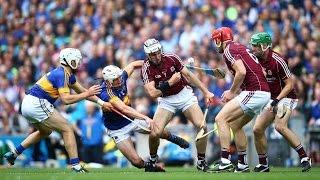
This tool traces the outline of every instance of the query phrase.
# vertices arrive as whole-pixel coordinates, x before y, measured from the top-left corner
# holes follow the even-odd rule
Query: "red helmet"
[[[233,35],[232,30],[228,27],[223,27],[216,29],[212,31],[211,37],[213,41],[214,41],[218,48],[219,47],[220,47],[223,42],[230,40],[232,41],[233,39]]]

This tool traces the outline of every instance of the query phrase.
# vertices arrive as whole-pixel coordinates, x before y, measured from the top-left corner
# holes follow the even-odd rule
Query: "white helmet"
[[[78,68],[82,57],[81,53],[79,49],[71,48],[65,48],[60,51],[59,56],[60,63],[64,65],[68,65],[70,67],[74,70]]]
[[[147,54],[154,53],[158,51],[160,51],[162,54],[162,47],[159,41],[153,38],[151,39],[149,39],[144,42],[144,52]]]
[[[123,71],[118,67],[113,65],[109,65],[105,67],[102,71],[102,75],[104,80],[109,82],[112,86],[113,81],[122,75]]]

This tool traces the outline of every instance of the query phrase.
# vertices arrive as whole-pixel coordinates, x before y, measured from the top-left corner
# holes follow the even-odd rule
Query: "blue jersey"
[[[74,74],[70,74],[61,66],[60,66],[55,69],[49,72],[45,75],[40,78],[31,88],[31,89],[26,93],[39,98],[48,100],[52,104],[59,98],[59,94],[64,93],[70,93],[70,90],[69,85],[74,85],[72,84],[76,83],[76,78]]]
[[[128,75],[126,71],[123,71],[122,76],[121,74],[122,80],[123,82],[121,86],[117,88],[111,88],[107,87],[105,82],[104,81],[101,85],[102,90],[101,93],[97,96],[101,99],[106,102],[110,102],[118,99],[122,100],[125,104],[130,106],[130,100],[128,95],[126,82],[128,78]],[[124,118],[120,115],[114,112],[103,112],[103,118],[104,124],[108,129],[112,130],[116,130],[121,128],[131,123],[130,121]]]

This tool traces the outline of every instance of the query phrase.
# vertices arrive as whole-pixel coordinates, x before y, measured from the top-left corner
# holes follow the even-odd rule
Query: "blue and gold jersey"
[[[128,75],[126,71],[123,71],[122,76],[121,74],[122,78],[123,83],[122,83],[121,87],[115,88],[111,88],[107,87],[106,83],[104,81],[101,85],[102,90],[100,94],[98,96],[99,98],[106,102],[110,102],[118,100],[122,100],[126,105],[130,106],[130,100],[128,95],[126,82],[128,78]],[[131,123],[131,122],[124,118],[120,115],[114,112],[103,112],[103,117],[104,123],[107,128],[111,130],[116,130],[121,128]]]
[[[60,66],[55,69],[49,72],[37,81],[35,85],[31,87],[31,89],[26,93],[39,98],[48,100],[52,104],[59,98],[59,94],[64,93],[70,93],[70,90],[69,85],[71,85],[75,83],[76,82],[76,78],[74,74],[70,75],[62,66]]]

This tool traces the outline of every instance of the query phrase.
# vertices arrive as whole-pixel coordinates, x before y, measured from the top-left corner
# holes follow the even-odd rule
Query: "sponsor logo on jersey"
[[[163,70],[162,73],[166,78],[166,74],[167,70]]]

